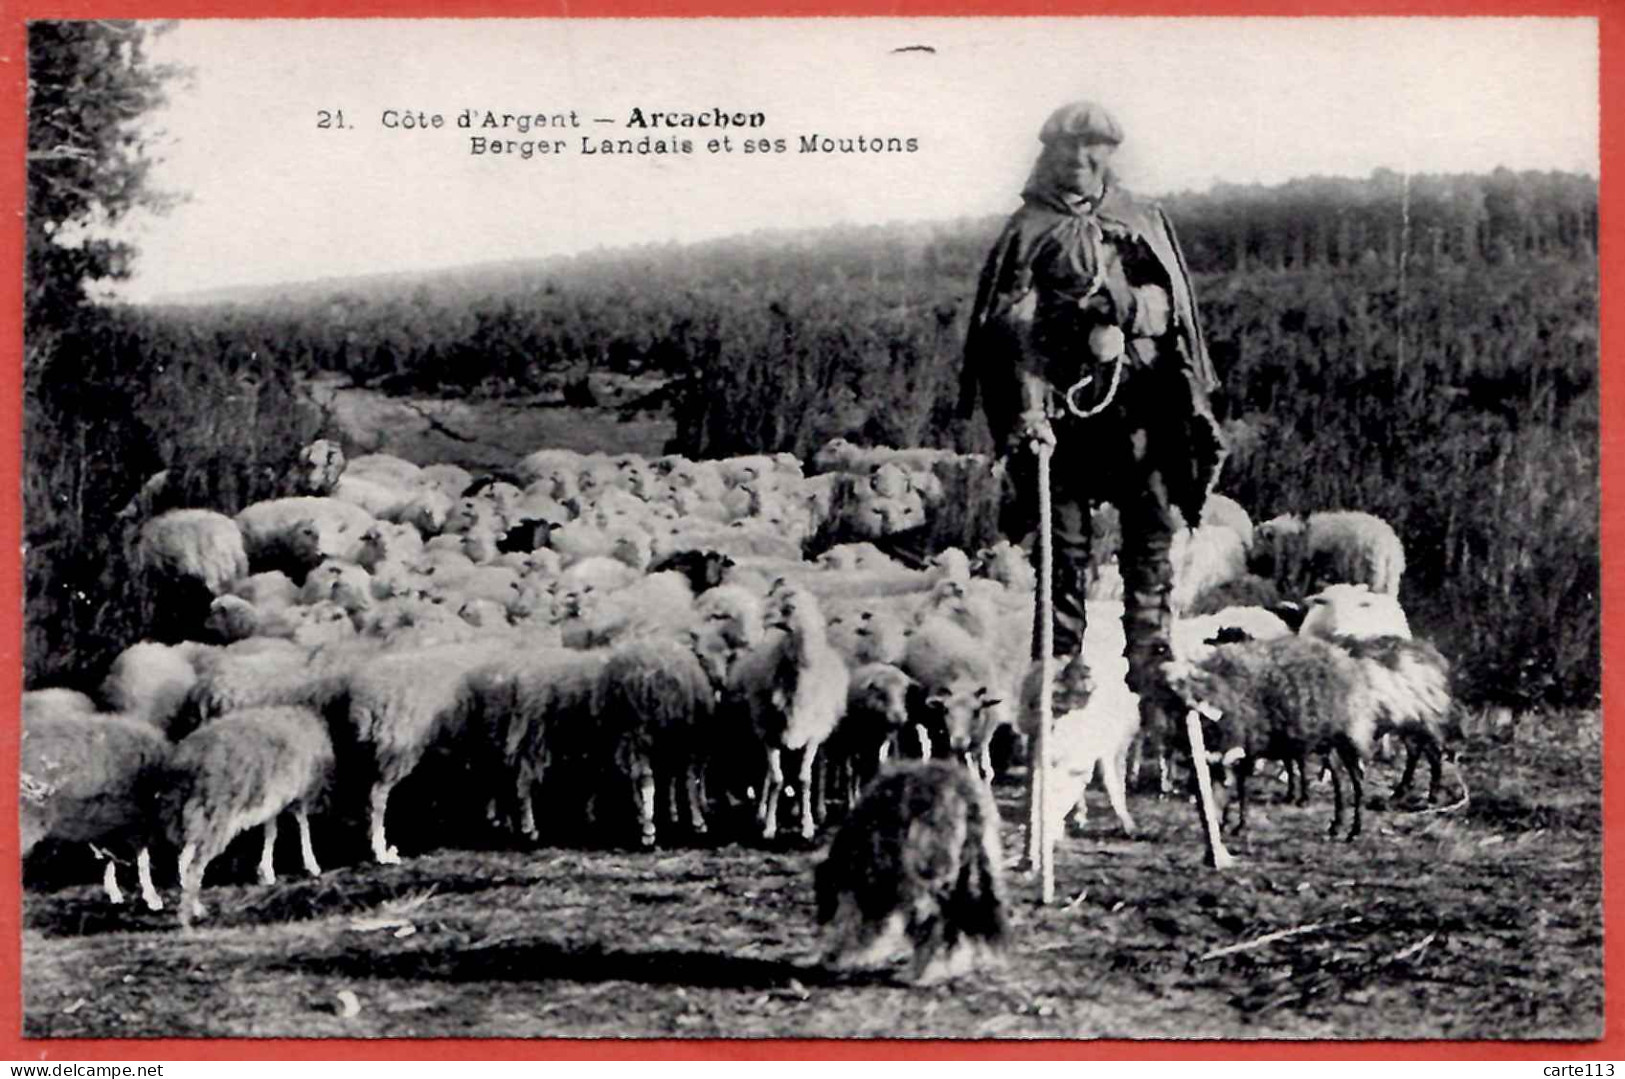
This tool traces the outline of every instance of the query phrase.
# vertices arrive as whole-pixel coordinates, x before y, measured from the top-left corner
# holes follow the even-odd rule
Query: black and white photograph
[[[1597,18],[988,18],[39,20],[28,23],[22,400],[21,1033],[25,1039],[974,1039],[1595,1041],[1604,1035],[1599,325],[1599,27]]]

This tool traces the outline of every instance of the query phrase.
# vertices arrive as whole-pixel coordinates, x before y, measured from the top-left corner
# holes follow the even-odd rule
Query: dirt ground
[[[1015,933],[1006,968],[928,990],[907,987],[888,975],[831,977],[818,967],[810,874],[817,850],[747,845],[633,852],[568,848],[460,850],[456,839],[392,868],[357,863],[267,887],[251,884],[251,864],[211,876],[212,919],[183,932],[170,914],[110,906],[94,883],[25,892],[25,1035],[32,1037],[498,1037],[1372,1038],[1591,1039],[1602,1034],[1600,715],[1531,717],[1509,738],[1479,737],[1462,759],[1473,801],[1450,814],[1376,810],[1352,845],[1325,840],[1331,802],[1323,783],[1306,810],[1263,799],[1245,837],[1231,842],[1240,865],[1222,876],[1202,868],[1195,810],[1180,799],[1134,798],[1142,835],[1123,839],[1097,791],[1084,833],[1060,841],[1057,904],[1040,909],[1031,881],[1008,879]],[[1019,776],[998,788],[1007,853],[1018,845]],[[1387,766],[1375,766],[1376,790],[1393,781]],[[1300,929],[1263,945],[1261,936]]]

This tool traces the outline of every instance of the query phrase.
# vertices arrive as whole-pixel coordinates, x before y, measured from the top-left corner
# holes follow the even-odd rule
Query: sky
[[[767,228],[954,218],[1013,210],[1045,116],[1060,103],[1087,97],[1107,105],[1127,132],[1116,162],[1127,186],[1147,195],[1315,175],[1365,176],[1380,166],[1403,172],[1481,172],[1504,167],[1598,172],[1598,30],[1593,19],[979,19],[654,20],[185,20],[153,42],[152,59],[191,69],[152,123],[159,158],[152,183],[188,199],[165,216],[131,223],[141,257],[124,295],[138,301],[207,288],[444,267],[646,243],[705,239]],[[736,130],[726,151],[706,148],[722,131],[628,129],[631,111],[764,113],[751,137],[785,140],[785,153],[746,154]],[[521,133],[457,128],[461,112],[576,114],[583,127]],[[691,154],[583,154],[581,141],[649,134],[691,138]],[[801,137],[917,139],[915,152],[801,153]],[[565,152],[533,156],[472,154],[473,136],[564,140]],[[441,129],[386,128],[385,110],[442,115]],[[322,111],[344,113],[345,130],[317,126]]]

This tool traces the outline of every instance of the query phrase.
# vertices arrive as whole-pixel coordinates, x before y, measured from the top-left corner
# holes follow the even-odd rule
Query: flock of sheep
[[[846,813],[817,877],[820,919],[832,927],[831,963],[867,966],[912,943],[920,980],[957,974],[1003,946],[992,746],[1000,729],[1031,735],[1033,573],[1024,551],[1006,542],[975,555],[948,548],[922,568],[904,567],[871,542],[922,525],[954,475],[989,463],[941,451],[864,449],[837,440],[803,466],[788,454],[709,461],[537,451],[502,478],[374,454],[347,460],[334,442],[305,448],[288,496],[251,505],[234,517],[198,507],[154,513],[167,479],[160,473],[131,505],[133,564],[164,632],[126,648],[95,692],[53,687],[23,696],[23,853],[46,837],[104,848],[108,896],[120,902],[116,863],[134,858],[148,908],[161,910],[149,850],[176,858],[183,925],[206,913],[200,897],[207,867],[244,831],[264,829],[260,880],[272,883],[278,818],[292,814],[306,872],[320,873],[310,823],[362,818],[374,861],[399,861],[386,829],[391,792],[432,754],[455,758],[477,784],[489,823],[534,841],[575,841],[591,826],[601,840],[645,845],[742,826],[771,840],[787,813],[800,836],[815,839],[833,799]],[[1390,730],[1407,741],[1406,786],[1419,754],[1429,759],[1434,797],[1451,707],[1448,664],[1429,644],[1412,639],[1396,596],[1405,556],[1391,527],[1363,512],[1276,518],[1254,528],[1242,507],[1220,495],[1174,545],[1176,633],[1169,685],[1205,718],[1209,755],[1234,780],[1237,829],[1245,824],[1245,781],[1258,760],[1279,761],[1306,799],[1311,756],[1330,769],[1341,828],[1343,773],[1353,789],[1352,838],[1360,829],[1362,763]],[[1083,790],[1098,768],[1123,829],[1133,832],[1124,779],[1140,732],[1139,699],[1129,690],[1114,565],[1103,557],[1091,584],[1086,645],[1096,688],[1086,706],[1055,721],[1052,766],[1064,785],[1055,813],[1083,812]],[[808,538],[834,531],[854,540],[804,560]]]

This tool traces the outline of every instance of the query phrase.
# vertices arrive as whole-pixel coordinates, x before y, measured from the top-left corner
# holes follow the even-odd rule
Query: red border
[[[1625,224],[1617,212],[1625,157],[1620,105],[1625,102],[1625,3],[1615,0],[1102,0],[1090,4],[1031,0],[703,0],[294,0],[0,0],[0,207],[6,211],[0,240],[0,433],[0,491],[8,492],[7,512],[0,512],[0,713],[0,779],[5,807],[16,806],[16,704],[20,694],[21,608],[20,524],[22,305],[26,20],[67,18],[334,17],[674,17],[1167,15],[1172,16],[1592,16],[1598,18],[1601,55],[1601,186],[1600,259],[1602,283],[1603,550],[1616,550],[1625,538],[1625,506],[1621,506],[1621,428],[1613,411],[1621,405],[1625,384],[1605,359],[1625,331],[1625,311],[1609,285],[1625,268]],[[1026,1042],[417,1040],[25,1040],[21,1038],[21,901],[18,877],[0,869],[0,1058],[18,1060],[445,1059],[1078,1059],[1521,1059],[1565,1061],[1625,1059],[1619,991],[1625,941],[1618,930],[1625,896],[1604,886],[1606,1034],[1599,1042]],[[1625,739],[1604,738],[1604,871],[1625,859]],[[1625,627],[1615,603],[1625,601],[1625,562],[1604,559],[1604,655],[1616,655]],[[1625,691],[1625,667],[1607,662],[1603,672],[1605,701],[1618,702]],[[17,814],[0,810],[0,852],[17,850]]]

